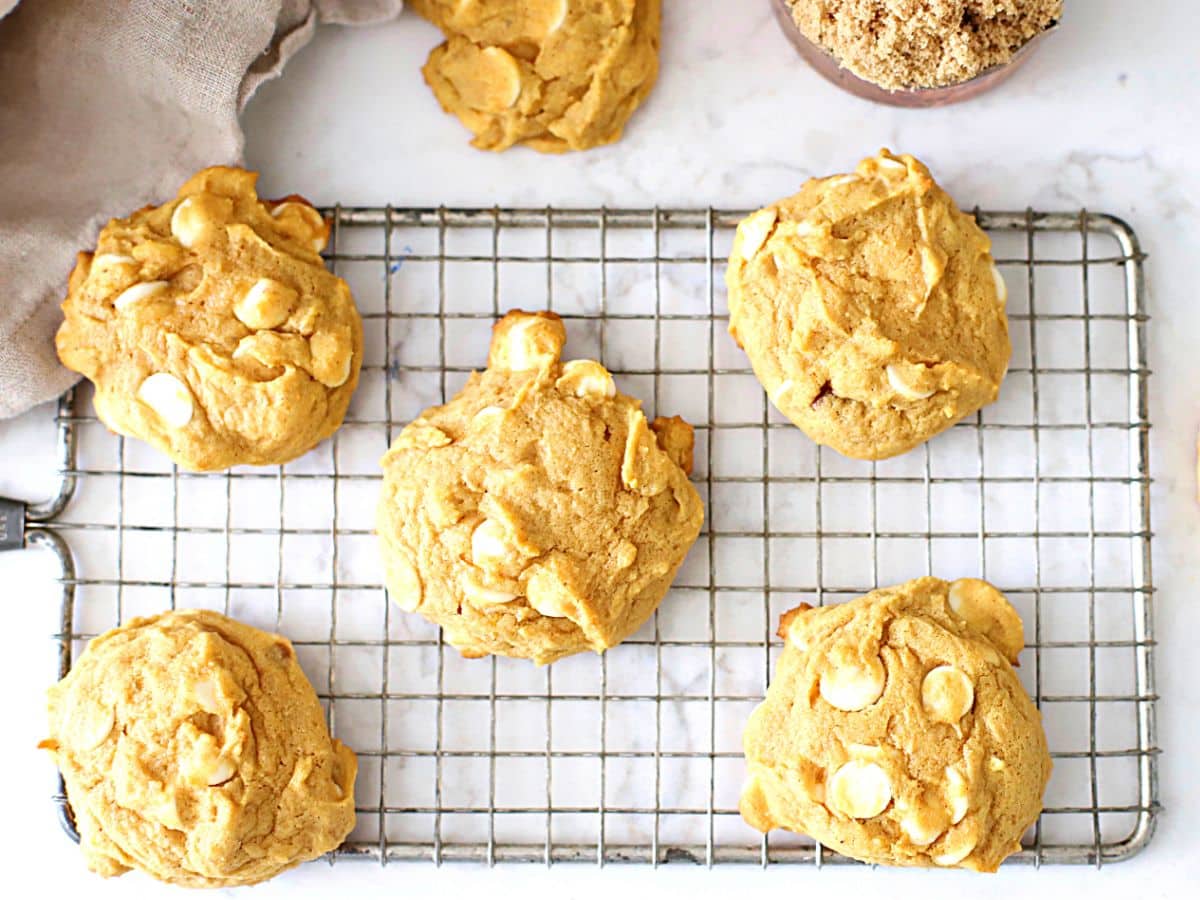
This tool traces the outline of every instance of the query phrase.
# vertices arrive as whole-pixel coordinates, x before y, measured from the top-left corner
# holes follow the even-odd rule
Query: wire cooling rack
[[[143,444],[111,435],[94,419],[85,387],[59,404],[61,490],[55,499],[26,509],[26,542],[54,550],[62,562],[62,630],[56,641],[64,673],[89,637],[130,617],[177,606],[211,607],[288,635],[327,708],[331,727],[359,753],[358,826],[335,858],[513,861],[824,863],[845,861],[802,836],[753,833],[735,812],[742,777],[741,728],[768,685],[780,645],[773,635],[780,613],[802,601],[829,603],[922,574],[984,576],[1001,586],[1023,615],[1028,639],[1019,674],[1042,710],[1055,763],[1043,813],[1014,862],[1099,864],[1132,856],[1151,839],[1157,809],[1145,332],[1140,252],[1134,233],[1112,217],[1094,214],[978,213],[1008,284],[1014,359],[998,402],[908,455],[878,463],[848,460],[814,445],[772,410],[726,330],[722,263],[741,213],[713,211],[338,209],[328,257],[353,290],[366,320],[365,365],[349,418],[334,438],[289,466],[204,475],[179,472]],[[544,669],[508,659],[463,660],[428,623],[387,603],[372,528],[381,456],[396,431],[426,406],[447,399],[485,358],[491,322],[510,307],[554,309],[568,324],[567,355],[599,357],[653,413],[681,414],[697,427],[696,482],[707,500],[707,526],[658,613],[636,636],[604,656],[576,656]]]

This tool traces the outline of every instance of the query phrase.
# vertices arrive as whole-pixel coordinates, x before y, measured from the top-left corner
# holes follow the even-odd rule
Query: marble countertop
[[[1069,0],[1065,24],[1009,83],[966,105],[912,112],[876,106],[839,92],[803,66],[778,29],[767,1],[665,0],[662,79],[618,146],[550,158],[521,149],[494,156],[473,150],[462,127],[441,113],[417,71],[437,34],[411,14],[388,26],[363,31],[325,27],[278,81],[264,87],[245,112],[247,161],[263,172],[260,188],[268,196],[300,190],[315,202],[367,205],[754,206],[791,192],[807,176],[841,171],[880,146],[917,154],[962,205],[995,209],[1094,210],[1116,214],[1136,228],[1148,256],[1154,546],[1158,658],[1162,817],[1153,844],[1134,860],[1098,871],[1077,868],[1007,869],[999,876],[848,869],[823,871],[608,868],[598,876],[591,868],[447,867],[307,866],[255,891],[255,896],[324,896],[333,889],[372,896],[404,892],[484,891],[515,896],[535,892],[589,897],[648,885],[667,896],[722,896],[733,890],[849,888],[862,896],[1011,896],[1014,891],[1059,890],[1102,895],[1173,896],[1194,873],[1194,813],[1200,794],[1191,766],[1193,676],[1189,636],[1200,629],[1200,607],[1191,596],[1200,579],[1194,448],[1200,411],[1189,390],[1200,381],[1200,307],[1193,298],[1200,173],[1194,148],[1200,137],[1200,56],[1194,51],[1200,5],[1165,0],[1139,5],[1136,17],[1122,0]],[[10,776],[9,844],[28,862],[10,870],[9,880],[122,897],[165,892],[140,877],[100,883],[84,871],[77,852],[60,836],[47,795],[52,772],[33,746],[42,735],[42,696],[26,687],[53,677],[47,636],[56,629],[48,562],[39,553],[0,556],[0,575],[15,613],[0,673],[8,686],[12,728],[1,754]],[[0,425],[0,494],[36,496],[48,480],[49,408]]]

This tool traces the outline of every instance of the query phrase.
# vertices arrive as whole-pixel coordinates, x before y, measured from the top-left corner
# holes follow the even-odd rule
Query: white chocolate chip
[[[949,804],[950,820],[951,824],[957,824],[964,818],[968,811],[970,798],[967,783],[965,779],[958,770],[948,766],[945,770],[946,783],[946,796]]]
[[[534,593],[526,598],[530,606],[534,609],[541,615],[548,618],[568,618],[567,614],[563,609],[559,603],[554,597],[543,594]]]
[[[930,239],[930,227],[929,214],[927,208],[923,205],[918,205],[916,211],[916,216],[920,235],[927,241]]]
[[[471,423],[471,428],[484,428],[501,421],[507,410],[503,407],[492,405],[481,408],[472,418]]]
[[[637,545],[626,539],[622,538],[617,544],[612,554],[613,561],[619,572],[629,568],[636,560],[638,556],[638,550]]]
[[[539,316],[528,316],[518,320],[508,329],[500,360],[500,367],[515,371],[526,371],[544,368],[553,364],[557,360],[560,349],[556,340],[548,340],[550,323]]]
[[[984,589],[980,586],[987,583],[977,579],[959,579],[951,583],[948,593],[948,602],[951,609],[956,615],[969,623],[974,619],[980,618],[981,608],[987,604],[980,602],[976,595]]]
[[[543,617],[552,618],[564,618],[568,617],[562,606],[558,595],[552,592],[535,589],[530,592],[527,587],[527,603]]]
[[[819,684],[820,695],[832,706],[843,711],[856,711],[861,710],[874,703],[882,694],[885,684],[885,675],[882,664],[877,660],[871,660],[865,667],[857,665],[839,665],[822,673]]]
[[[568,362],[563,367],[563,373],[556,382],[556,386],[559,390],[568,392],[577,397],[589,399],[602,399],[615,397],[616,392],[615,383],[607,370],[597,361],[582,359]]]
[[[490,46],[483,49],[480,54],[480,59],[485,67],[486,80],[480,84],[487,84],[486,92],[480,91],[475,99],[483,110],[494,112],[502,112],[515,106],[521,94],[521,71],[516,59],[501,47]]]
[[[742,221],[737,228],[737,234],[740,239],[740,251],[742,258],[749,263],[766,241],[777,219],[777,211],[773,208],[766,208],[757,211]]]
[[[294,201],[287,201],[272,208],[271,214],[274,219],[296,218],[308,226],[309,234],[307,238],[314,251],[319,253],[324,249],[327,239],[324,219],[318,211],[308,204]],[[293,235],[298,239],[305,240],[301,235]]]
[[[923,242],[920,246],[920,251],[923,279],[926,286],[926,294],[931,293],[941,279],[944,271],[944,264],[934,249]]]
[[[922,798],[915,804],[905,803],[901,798],[896,798],[896,811],[900,812],[900,829],[915,847],[927,847],[943,835],[949,823],[946,810],[942,809],[940,804],[929,804]]]
[[[995,756],[989,758],[988,764],[991,771],[996,772],[1003,771],[1006,767],[1004,760]]]
[[[194,403],[192,395],[186,385],[173,375],[168,373],[155,373],[146,378],[137,389],[137,398],[151,409],[171,428],[181,428],[187,425],[193,417]]]
[[[929,846],[944,832],[944,826],[939,827],[939,823],[929,816],[923,817],[912,813],[901,820],[900,825],[902,830],[913,846],[922,847]]]
[[[853,742],[846,745],[846,750],[851,759],[875,762],[883,760],[884,754],[881,748],[877,745]]]
[[[830,806],[848,816],[858,819],[872,818],[885,810],[892,800],[892,786],[887,774],[880,766],[874,763],[853,760],[841,766],[829,780],[827,790]]]
[[[220,707],[218,701],[216,684],[211,678],[205,678],[195,683],[193,687],[193,695],[198,705],[207,712],[213,713],[219,711]]]
[[[847,184],[856,182],[862,179],[856,174],[843,174],[826,179],[825,183],[827,187],[838,187]]]
[[[102,268],[136,264],[136,260],[134,257],[122,254],[116,254],[107,253],[97,255],[92,259],[92,268]]]
[[[1015,661],[1023,646],[1024,640],[1023,625],[1017,612],[1002,594],[991,584],[980,579],[962,578],[951,583],[948,593],[948,604],[952,612],[967,623],[971,628],[987,637],[1011,661]]]
[[[974,687],[970,677],[956,667],[948,665],[934,667],[923,679],[921,691],[922,705],[929,716],[935,721],[954,724],[959,721],[971,708],[974,702]]]
[[[303,219],[308,220],[312,218],[309,212],[313,208],[305,204],[294,201],[286,201],[273,207],[271,213],[272,217],[277,219],[294,213]]]
[[[471,540],[472,560],[476,566],[489,570],[496,570],[512,553],[505,540],[505,531],[499,523],[491,519],[484,519],[473,531]]]
[[[192,197],[186,197],[175,208],[171,216],[170,225],[171,232],[178,242],[185,248],[192,248],[205,227],[205,219],[194,203]]]
[[[952,834],[947,837],[945,849],[941,853],[931,856],[932,861],[939,866],[948,867],[957,865],[971,853],[977,844],[978,837],[975,829],[969,829],[958,835]]]
[[[348,352],[341,357],[334,370],[331,375],[330,379],[326,384],[330,387],[339,387],[348,381],[351,373],[352,361],[352,353]]]
[[[475,605],[487,605],[506,604],[517,600],[519,595],[486,587],[478,583],[471,576],[463,579],[462,585],[464,596]]]
[[[547,36],[556,32],[560,29],[566,17],[568,9],[568,0],[557,0],[557,4],[549,6],[551,13],[548,19],[546,31]]]
[[[427,420],[419,417],[403,429],[396,441],[393,450],[400,450],[413,448],[420,449],[432,449],[446,446],[453,443],[452,438]]]
[[[907,166],[904,162],[886,157],[881,156],[876,159],[878,169],[882,171],[898,172],[907,170]]]
[[[103,744],[111,733],[115,723],[115,716],[113,708],[106,704],[77,703],[72,720],[76,747],[82,751],[92,750]]]
[[[207,776],[206,783],[210,786],[218,786],[227,782],[233,778],[237,771],[235,765],[225,758],[221,758],[214,769]]]
[[[136,284],[128,288],[115,298],[113,305],[118,312],[123,311],[130,306],[142,302],[155,296],[166,289],[170,283],[166,281],[151,281]]]
[[[621,470],[622,484],[631,491],[647,496],[655,496],[667,489],[668,481],[665,468],[654,464],[661,459],[662,451],[641,409],[632,408],[627,413],[628,428]]]
[[[260,364],[269,368],[291,362],[290,358],[280,360],[272,358],[272,345],[266,342],[261,333],[253,333],[240,339],[231,356],[232,360],[237,361],[248,358],[254,360]]]
[[[1008,291],[1006,283],[998,267],[994,263],[991,267],[991,272],[995,285],[998,301],[1002,307],[1006,305],[1008,297]]]
[[[943,867],[951,867],[956,865],[964,859],[974,849],[973,845],[966,845],[953,851],[935,855],[931,858],[936,865]]]
[[[259,278],[234,305],[233,310],[235,317],[248,327],[255,330],[276,328],[287,320],[298,298],[298,293],[292,288],[270,278]]]
[[[934,390],[922,391],[906,381],[904,376],[897,366],[889,364],[886,368],[887,380],[894,391],[903,398],[909,400],[924,400],[934,395]]]
[[[817,781],[807,785],[809,795],[814,803],[825,805],[827,797],[826,792],[826,785],[822,782]]]
[[[348,334],[341,334],[331,331],[319,331],[308,340],[312,362],[312,373],[315,378],[327,387],[334,388],[339,387],[349,379],[353,355]]]
[[[414,565],[404,553],[394,551],[384,555],[388,593],[392,600],[404,611],[412,612],[417,609],[423,599],[423,589],[421,579]]]
[[[787,636],[788,642],[798,649],[802,652],[806,652],[809,648],[809,643],[804,633],[805,629],[801,628],[794,623],[788,630]]]
[[[794,388],[794,380],[788,379],[780,383],[771,393],[771,401],[777,406],[785,395]]]
[[[525,584],[525,592],[527,601],[531,607],[543,616],[553,618],[569,618],[566,606],[573,598],[571,592],[552,568],[546,565],[537,565],[532,571]]]

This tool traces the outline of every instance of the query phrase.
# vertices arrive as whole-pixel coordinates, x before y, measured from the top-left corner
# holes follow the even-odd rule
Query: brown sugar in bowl
[[[1060,20],[1055,20],[1020,46],[1006,62],[987,67],[974,76],[953,84],[891,88],[860,77],[843,65],[829,49],[809,39],[801,30],[792,15],[792,4],[787,0],[772,0],[778,22],[802,58],[819,74],[829,82],[858,97],[882,104],[910,108],[929,108],[943,106],[971,99],[1004,82],[1013,75],[1050,33],[1057,29]]]

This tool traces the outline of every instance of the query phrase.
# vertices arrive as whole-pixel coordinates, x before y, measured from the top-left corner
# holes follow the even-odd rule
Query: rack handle
[[[23,502],[0,496],[0,552],[24,548],[25,544],[26,506]]]

